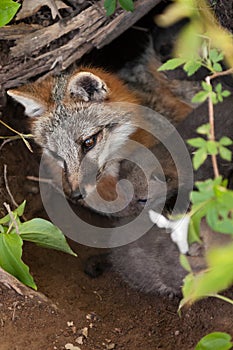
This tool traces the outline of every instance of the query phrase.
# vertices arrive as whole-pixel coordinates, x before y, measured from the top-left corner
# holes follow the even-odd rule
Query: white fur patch
[[[186,254],[187,253],[189,249],[188,242],[188,230],[190,219],[189,215],[184,216],[181,220],[171,221],[167,219],[162,215],[152,210],[149,210],[149,214],[151,221],[161,228],[169,229],[172,231],[171,234],[171,238],[173,242],[177,244],[179,250],[182,254]]]
[[[12,91],[14,90],[10,90],[6,93],[10,96],[25,107],[25,114],[29,116],[30,117],[37,117],[41,115],[42,115],[45,110],[45,106],[36,100],[31,97],[27,97],[17,91],[17,92]]]
[[[100,156],[99,161],[99,166],[101,167],[108,161],[117,157],[117,153],[121,147],[123,147],[129,138],[130,135],[135,131],[135,127],[130,123],[126,123],[124,124],[120,124],[116,126],[110,134],[104,147],[103,151]]]

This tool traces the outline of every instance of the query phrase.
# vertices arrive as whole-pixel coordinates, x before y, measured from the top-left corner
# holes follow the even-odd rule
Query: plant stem
[[[220,72],[216,72],[209,77],[210,79],[211,80],[220,76],[223,76],[228,75],[232,73],[233,75],[233,68],[230,68],[230,69]]]
[[[214,112],[213,103],[210,95],[209,93],[208,102],[209,117],[210,131],[209,140],[214,141],[215,141],[215,136],[214,117]],[[213,169],[215,178],[219,177],[219,171],[217,161],[217,156],[213,154],[211,156]],[[205,78],[207,84],[211,86],[210,78],[212,77],[208,76]]]
[[[4,180],[6,189],[11,200],[13,204],[17,209],[18,205],[13,196],[9,187],[7,176],[7,166],[8,165],[4,164]]]
[[[14,216],[9,205],[8,204],[4,202],[3,204],[5,207],[10,217],[11,221],[11,223],[8,229],[7,233],[9,233],[11,230],[12,226],[14,226],[17,234],[19,235],[20,234],[17,222],[16,223],[16,218]]]
[[[206,296],[210,297],[214,297],[229,303],[233,305],[233,300],[229,298],[219,294],[209,294]]]
[[[210,133],[209,140],[214,141],[215,141],[215,134],[214,115],[214,109],[212,100],[210,95],[209,94],[208,101],[209,119],[210,129]],[[211,80],[216,78],[220,76],[229,75],[227,74],[233,73],[233,68],[230,68],[230,69],[220,72],[216,72],[211,75],[206,77],[205,79],[207,84],[211,86]],[[211,156],[213,169],[215,178],[219,177],[219,171],[217,161],[217,156],[212,154]]]

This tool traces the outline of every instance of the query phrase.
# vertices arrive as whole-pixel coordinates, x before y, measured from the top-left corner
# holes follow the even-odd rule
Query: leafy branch
[[[166,9],[164,13],[155,19],[158,24],[165,27],[174,23],[183,18],[189,18],[188,23],[184,27],[179,36],[175,48],[175,58],[168,61],[161,66],[159,70],[173,70],[181,65],[189,77],[198,71],[200,67],[205,67],[210,73],[202,83],[202,89],[193,98],[193,102],[203,102],[208,100],[209,123],[201,126],[197,129],[197,133],[204,136],[191,139],[187,141],[195,150],[193,160],[194,171],[198,169],[210,154],[214,173],[214,179],[209,179],[205,181],[196,183],[197,190],[191,193],[192,208],[189,214],[190,220],[188,236],[189,236],[189,244],[196,241],[200,242],[199,233],[202,219],[206,218],[207,223],[213,231],[233,235],[233,191],[227,188],[227,180],[223,180],[219,173],[217,158],[218,154],[223,160],[232,161],[232,152],[228,147],[232,145],[232,141],[229,137],[223,136],[217,141],[215,137],[214,105],[221,102],[231,94],[228,90],[223,90],[221,82],[213,87],[212,80],[218,77],[233,73],[233,68],[223,71],[221,63],[224,58],[229,67],[233,67],[233,48],[232,34],[228,32],[219,25],[206,0],[174,0]],[[189,304],[206,297],[216,297],[233,305],[233,300],[219,294],[219,292],[228,288],[233,284],[233,244],[224,245],[205,252],[206,268],[196,274],[192,269],[185,254],[180,256],[181,265],[188,271],[182,288],[183,298],[180,303],[179,312],[185,304]],[[233,343],[230,335],[222,332],[214,332],[203,337],[196,346],[194,350],[227,350],[232,349]]]
[[[209,122],[199,127],[196,132],[201,136],[187,140],[188,144],[196,149],[193,158],[193,166],[196,171],[204,162],[210,155],[214,173],[214,179],[209,179],[195,184],[197,189],[191,193],[190,197],[192,205],[191,210],[188,215],[190,219],[189,227],[188,231],[189,243],[200,242],[199,236],[201,221],[205,218],[208,225],[213,231],[226,234],[233,235],[233,191],[227,188],[227,180],[223,180],[219,173],[217,158],[219,155],[223,160],[231,161],[232,157],[232,151],[227,147],[232,146],[233,142],[229,137],[223,136],[217,141],[215,137],[215,128],[214,105],[221,102],[231,94],[228,90],[224,90],[220,82],[215,86],[211,85],[213,79],[229,74],[233,72],[233,68],[223,71],[221,62],[224,58],[223,54],[218,52],[218,50],[210,47],[208,38],[205,36],[200,50],[191,57],[184,56],[169,60],[162,65],[158,70],[167,70],[182,66],[186,73],[190,76],[196,72],[200,67],[208,68],[211,74],[206,77],[202,84],[202,89],[193,97],[192,102],[201,102],[208,101],[208,110]],[[232,258],[233,244],[223,247],[216,248],[206,253],[206,258],[207,268],[199,273],[194,273],[186,260],[185,256],[181,259],[182,265],[189,272],[184,281],[183,290],[183,299],[180,304],[180,308],[185,304],[190,304],[203,297],[213,296],[232,303],[232,301],[218,294],[218,292],[227,288],[233,284],[233,262]]]

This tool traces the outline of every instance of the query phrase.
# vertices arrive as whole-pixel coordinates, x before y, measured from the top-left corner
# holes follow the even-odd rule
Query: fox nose
[[[67,178],[70,188],[71,192],[70,194],[70,198],[75,200],[79,200],[85,197],[83,190],[82,189],[82,194],[79,188],[79,183],[76,174],[72,174],[67,177]]]
[[[83,199],[85,197],[85,193],[81,193],[79,189],[80,188],[73,190],[71,193],[71,198],[77,200]]]

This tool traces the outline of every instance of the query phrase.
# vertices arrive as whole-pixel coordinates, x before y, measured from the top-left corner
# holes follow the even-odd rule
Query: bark
[[[109,43],[121,34],[152,9],[152,8],[162,0],[135,0],[135,9],[132,13],[122,10],[118,10],[116,14],[110,18],[106,17],[104,8],[100,3],[96,3],[87,8],[75,16],[61,20],[47,27],[42,27],[22,24],[18,25],[7,26],[0,29],[0,39],[7,40],[15,40],[14,44],[11,48],[9,59],[6,65],[1,67],[0,76],[1,85],[3,90],[15,87],[25,83],[30,79],[38,76],[51,74],[65,69],[80,58],[86,53],[90,51],[94,48],[101,48]]]

